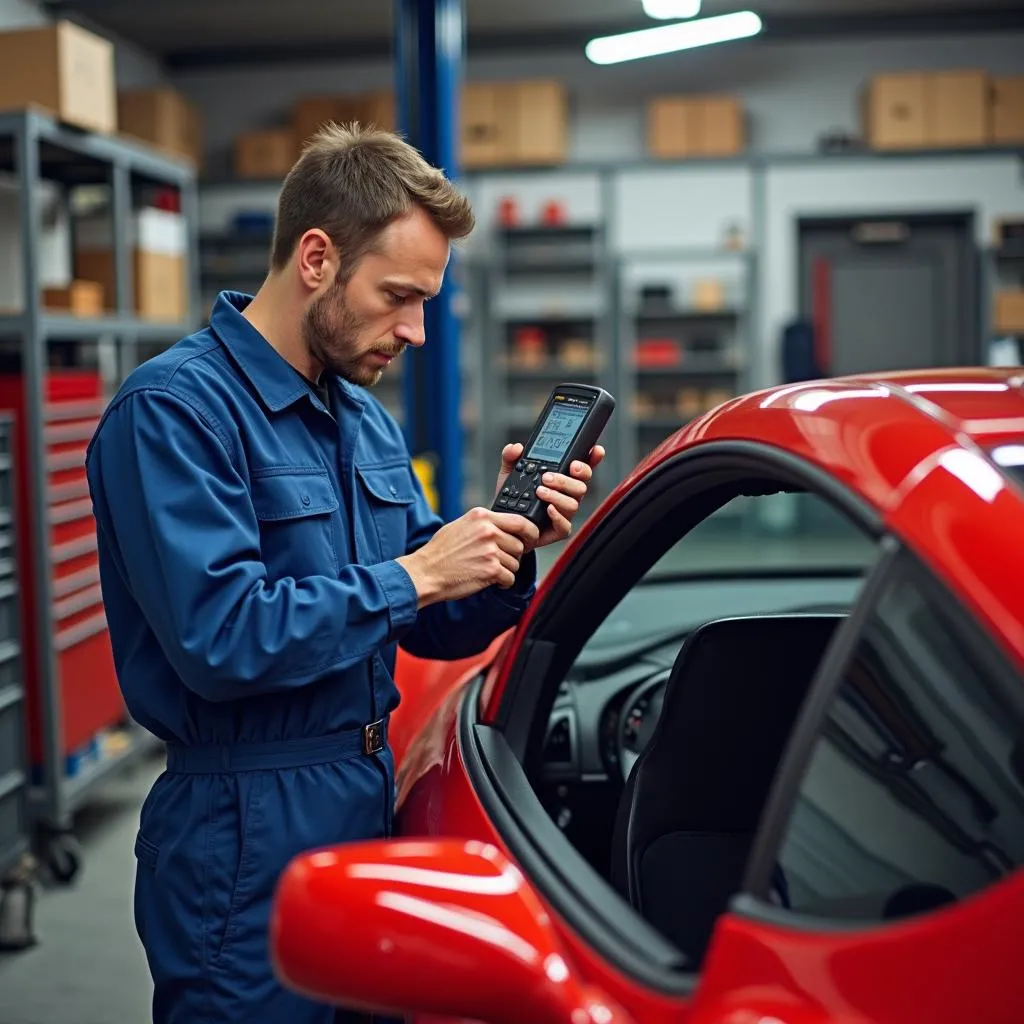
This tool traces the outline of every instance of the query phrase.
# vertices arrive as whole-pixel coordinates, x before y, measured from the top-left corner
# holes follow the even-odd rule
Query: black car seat
[[[692,970],[699,967],[716,921],[740,886],[764,803],[799,709],[842,614],[781,614],[716,620],[697,628],[683,643],[667,681],[661,713],[650,740],[630,774],[619,805],[613,841],[612,880],[629,902],[686,956]]]

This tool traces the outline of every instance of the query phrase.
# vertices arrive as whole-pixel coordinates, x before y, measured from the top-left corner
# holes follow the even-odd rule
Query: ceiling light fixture
[[[604,65],[645,58],[753,36],[762,30],[761,18],[750,10],[729,14],[592,39],[585,47],[585,55],[592,63]]]
[[[643,9],[646,15],[652,19],[661,20],[687,19],[696,17],[700,13],[701,5],[701,0],[642,0]]]

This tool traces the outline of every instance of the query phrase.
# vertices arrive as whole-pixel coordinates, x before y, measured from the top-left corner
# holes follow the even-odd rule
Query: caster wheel
[[[81,865],[81,848],[73,835],[67,833],[54,836],[48,841],[45,852],[45,862],[48,869],[56,881],[65,884],[70,883],[79,872]]]

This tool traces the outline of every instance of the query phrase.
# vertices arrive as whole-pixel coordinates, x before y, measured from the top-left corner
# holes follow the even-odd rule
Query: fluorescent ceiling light
[[[761,31],[762,20],[750,10],[720,16],[678,23],[611,36],[595,38],[585,46],[586,57],[596,64],[604,65],[650,57],[752,36]]]
[[[695,17],[699,14],[701,7],[701,0],[642,0],[643,10],[648,17],[659,20],[686,19]]]
[[[642,0],[643,11],[651,19],[664,20],[689,19],[694,18],[700,13],[702,0]]]

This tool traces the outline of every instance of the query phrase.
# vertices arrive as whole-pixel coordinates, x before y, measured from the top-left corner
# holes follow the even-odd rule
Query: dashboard
[[[651,583],[634,588],[584,647],[558,692],[549,718],[542,754],[542,781],[561,785],[607,782],[620,787],[650,739],[659,717],[668,677],[687,635],[705,621],[737,615],[847,610],[861,583],[855,576],[808,580],[789,578]]]

